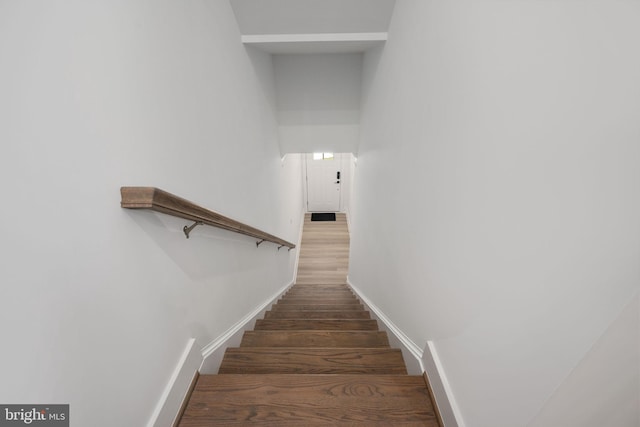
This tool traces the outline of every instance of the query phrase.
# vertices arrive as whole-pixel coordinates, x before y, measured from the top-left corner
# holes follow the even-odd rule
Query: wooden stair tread
[[[364,311],[364,306],[361,304],[275,304],[271,307],[271,311],[288,310],[300,311],[301,310],[339,311],[354,310],[360,310]]]
[[[376,320],[366,319],[260,319],[256,321],[254,330],[361,330],[378,331],[378,326]]]
[[[357,297],[353,292],[345,290],[298,290],[292,289],[286,293],[282,296],[293,297],[315,296],[322,297]]]
[[[330,299],[357,300],[357,296],[353,294],[339,293],[328,291],[323,292],[317,292],[291,293],[283,294],[282,298],[285,299]]]
[[[327,310],[299,311],[280,310],[278,311],[269,311],[265,312],[264,319],[370,319],[370,314],[368,311],[358,310],[343,311]]]
[[[311,290],[309,289],[318,290],[333,289],[346,290],[350,291],[352,289],[345,283],[323,283],[310,282],[306,283],[297,283],[288,290]]]
[[[353,291],[345,287],[345,288],[324,289],[322,288],[312,288],[304,289],[293,287],[288,290],[285,294],[288,295],[303,294],[301,295],[309,294],[313,295],[318,294],[322,295],[323,294],[348,295],[354,295]]]
[[[265,314],[264,319],[258,320],[254,331],[245,331],[239,348],[227,348],[218,375],[201,375],[178,426],[186,427],[207,427],[212,425],[247,426],[251,425],[274,426],[416,426],[439,427],[424,379],[420,376],[409,376],[400,350],[390,348],[387,333],[378,330],[376,322],[347,284],[349,238],[345,214],[337,214],[337,222],[309,222],[310,214],[306,214],[296,283]]]
[[[351,302],[361,302],[355,295],[337,295],[333,293],[317,294],[319,293],[314,294],[306,293],[304,294],[286,294],[282,296],[281,300],[315,300],[313,301],[322,300],[335,300]]]
[[[333,293],[328,292],[324,294],[293,294],[291,295],[287,294],[283,295],[279,301],[286,300],[310,300],[317,301],[317,300],[324,301],[331,300],[346,301],[347,303],[358,302],[359,304],[360,300],[354,295],[337,295]]]
[[[342,347],[346,348],[363,347],[389,347],[388,337],[384,331],[315,331],[304,330],[302,331],[245,331],[240,346],[243,347]]]
[[[358,299],[355,295],[351,294],[331,292],[318,292],[290,293],[284,294],[282,298],[285,299],[327,299],[331,298],[336,299]]]
[[[298,374],[294,375],[201,375],[179,426],[188,427],[218,424],[229,425],[253,425],[257,424],[278,426],[283,425],[420,425],[430,427],[438,426],[425,383],[421,376],[395,375],[312,375]]]
[[[339,309],[348,309],[350,305],[352,309],[359,309],[364,310],[364,306],[357,300],[350,301],[342,300],[314,300],[281,300],[272,306],[272,308],[277,307],[276,309],[286,306],[304,306],[320,308],[331,306],[340,306]]]
[[[328,281],[330,280],[336,283],[340,283],[344,281],[344,277],[346,276],[346,266],[345,271],[331,274],[328,272],[324,274],[324,279]],[[298,272],[297,280],[301,281],[305,281],[310,280],[320,273],[316,272],[309,272],[311,273]]]
[[[279,348],[240,347],[227,349],[218,373],[223,374],[386,374],[402,375],[407,373],[402,354],[400,349],[380,348]]]
[[[316,305],[321,304],[325,305],[340,304],[348,304],[360,305],[361,303],[357,298],[352,296],[347,298],[293,298],[285,297],[277,301],[277,304],[309,305]]]

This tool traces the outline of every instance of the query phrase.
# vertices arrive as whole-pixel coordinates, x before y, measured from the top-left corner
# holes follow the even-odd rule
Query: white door
[[[336,212],[340,211],[341,188],[341,155],[330,153],[314,153],[306,155],[307,185],[307,208],[309,212]]]

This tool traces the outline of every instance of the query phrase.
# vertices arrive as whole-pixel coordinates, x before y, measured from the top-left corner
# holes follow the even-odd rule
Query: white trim
[[[202,363],[200,367],[200,373],[207,374],[216,374],[220,364],[226,348],[239,345],[243,333],[251,328],[255,320],[262,317],[267,308],[277,300],[295,283],[292,281],[266,300],[252,311],[243,317],[230,328],[218,337],[201,349]]]
[[[217,373],[220,364],[224,355],[226,348],[239,345],[244,331],[249,330],[256,319],[261,318],[268,307],[276,301],[296,282],[298,267],[300,256],[300,250],[305,217],[305,212],[302,210],[300,221],[300,227],[297,244],[295,250],[295,260],[292,279],[290,283],[286,285],[273,295],[241,319],[229,329],[208,344],[201,350],[202,358],[202,363],[200,367],[200,372],[206,374],[212,374]]]
[[[303,193],[304,203],[303,212],[305,213],[309,212],[308,203],[308,174],[307,157],[308,153],[302,153],[303,163],[302,161],[303,166],[302,170],[303,176]]]
[[[311,54],[348,53],[362,53],[384,44],[388,37],[387,33],[336,33],[332,34],[288,34],[244,35],[240,38],[244,46],[251,47],[272,54]]]
[[[187,396],[192,381],[197,372],[205,373],[216,373],[225,350],[240,340],[242,333],[253,325],[253,321],[263,316],[266,309],[284,294],[296,281],[305,215],[304,209],[301,215],[299,235],[292,281],[277,292],[241,319],[224,333],[200,350],[197,349],[195,339],[190,339],[173,372],[146,427],[161,427],[173,425]]]
[[[388,38],[388,33],[384,32],[376,33],[331,33],[309,34],[270,34],[248,35],[241,35],[242,44],[280,43],[323,42],[340,42],[363,41],[386,41]]]
[[[416,344],[399,328],[371,301],[350,281],[349,277],[347,277],[347,283],[354,291],[371,312],[383,323],[385,330],[393,335],[391,338],[396,338],[400,345],[405,355],[408,353],[413,359],[414,363],[411,365],[419,367],[420,373],[424,372],[424,367],[422,363],[423,350]]]
[[[188,343],[175,368],[155,408],[147,425],[149,427],[164,427],[173,425],[179,413],[183,403],[188,396],[189,388],[195,376],[202,361],[202,357],[195,344],[195,339],[191,338]]]
[[[296,254],[295,255],[295,261],[294,265],[293,276],[291,284],[295,284],[297,279],[298,268],[299,264],[301,248],[302,237],[305,219],[306,213],[304,209],[302,209],[300,224],[298,241],[295,250]]]
[[[437,352],[434,341],[429,340],[426,345],[423,357],[423,364],[437,404],[442,419],[446,427],[465,427],[464,421],[459,407],[457,403],[444,369]]]
[[[416,344],[398,327],[370,300],[347,277],[347,283],[377,319],[383,323],[382,328],[391,334],[390,340],[395,339],[402,351],[407,363],[407,355],[412,356],[422,372],[426,372],[442,419],[445,427],[465,427],[461,412],[447,378],[442,364],[439,358],[433,341],[427,341],[424,351]],[[408,365],[408,369],[410,372],[412,367]]]

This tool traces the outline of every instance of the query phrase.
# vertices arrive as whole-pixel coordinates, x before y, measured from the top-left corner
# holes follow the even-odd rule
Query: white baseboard
[[[465,427],[461,412],[458,406],[442,365],[438,356],[435,345],[433,341],[428,341],[424,349],[422,363],[424,367],[437,405],[442,419],[446,427]]]
[[[350,209],[346,209],[348,210],[345,210],[345,214],[347,223],[348,232],[350,235],[351,228],[352,230],[351,223],[351,218]]]
[[[304,212],[302,212],[301,222],[292,281],[277,292],[241,319],[225,332],[203,348],[199,349],[194,339],[190,339],[153,413],[146,427],[164,427],[173,425],[188,394],[191,384],[197,373],[206,374],[216,374],[218,370],[226,348],[239,345],[244,331],[251,329],[256,319],[262,318],[268,307],[276,301],[295,283],[300,255],[300,246],[302,238],[302,229],[304,225]]]
[[[228,347],[238,347],[245,331],[251,330],[255,320],[263,317],[265,312],[269,306],[279,299],[295,282],[297,278],[297,273],[300,255],[300,248],[304,223],[305,212],[301,212],[300,228],[297,245],[295,249],[295,260],[292,279],[290,283],[285,286],[241,319],[230,328],[203,348],[202,353],[203,360],[199,370],[201,374],[217,374],[220,365],[224,356],[224,353]]]
[[[224,355],[226,348],[239,346],[244,332],[252,329],[255,320],[263,317],[269,306],[279,299],[293,284],[293,281],[285,286],[241,319],[224,333],[215,339],[203,348],[201,353],[202,359],[202,364],[199,370],[201,374],[217,374],[220,365]]]
[[[295,261],[294,265],[292,283],[296,283],[300,256],[300,252],[304,225],[305,219],[305,210],[303,209],[301,213],[300,225],[298,238],[297,245],[295,251]]]
[[[426,373],[440,414],[445,427],[465,427],[459,408],[456,402],[442,365],[438,357],[434,343],[429,340],[423,350],[416,344],[398,327],[371,301],[347,277],[347,283],[367,307],[375,318],[381,322],[380,328],[387,332],[392,345],[401,349],[410,375]]]
[[[213,374],[217,373],[225,351],[227,347],[238,346],[245,330],[251,329],[255,319],[262,317],[267,308],[292,286],[293,282],[281,288],[278,292],[258,306],[229,329],[202,349],[198,348],[194,338],[190,339],[172,374],[146,427],[164,427],[173,425],[187,396],[194,377],[197,373],[208,374]]]
[[[406,365],[410,375],[421,375],[424,371],[422,364],[422,349],[417,345],[399,328],[371,301],[364,295],[362,291],[358,288],[347,277],[347,283],[354,291],[362,301],[371,313],[373,317],[381,323],[380,328],[386,331],[393,347],[397,347],[402,350]]]
[[[190,386],[202,362],[202,356],[200,351],[196,344],[195,339],[191,338],[188,343],[175,368],[147,425],[149,427],[164,427],[174,425],[183,403],[188,396]]]

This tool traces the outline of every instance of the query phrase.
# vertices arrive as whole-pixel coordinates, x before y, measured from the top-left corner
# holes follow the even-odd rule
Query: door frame
[[[339,160],[340,180],[340,187],[339,208],[337,212],[344,212],[345,204],[344,196],[345,182],[350,186],[350,180],[349,171],[351,168],[349,161],[351,159],[352,153],[333,153],[336,158],[335,160]],[[304,206],[305,212],[310,213],[308,196],[308,171],[307,167],[308,155],[312,155],[314,153],[302,153],[304,158],[302,171],[304,184],[303,187]]]

